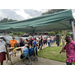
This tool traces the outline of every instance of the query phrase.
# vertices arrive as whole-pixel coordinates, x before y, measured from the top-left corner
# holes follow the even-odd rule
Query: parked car
[[[21,37],[29,37],[29,35],[24,35]]]
[[[21,37],[24,35],[19,35]]]

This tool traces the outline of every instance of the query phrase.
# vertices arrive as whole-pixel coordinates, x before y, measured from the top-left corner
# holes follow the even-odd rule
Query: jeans
[[[66,62],[66,65],[72,65],[72,63]]]
[[[51,48],[50,42],[48,42],[48,46],[50,46]]]

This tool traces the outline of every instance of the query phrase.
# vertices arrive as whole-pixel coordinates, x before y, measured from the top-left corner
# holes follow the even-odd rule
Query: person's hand
[[[60,53],[61,55],[61,50]]]

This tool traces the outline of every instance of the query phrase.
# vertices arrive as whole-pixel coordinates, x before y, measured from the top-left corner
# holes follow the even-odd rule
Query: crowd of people
[[[42,46],[44,46],[47,45],[47,42],[49,47],[51,47],[51,43],[53,43],[55,41],[55,37],[50,37],[49,35],[48,37],[42,37],[42,36],[39,37],[37,38],[36,37],[30,37],[29,40],[27,39],[26,40],[23,40],[22,38],[20,39],[19,46],[21,46],[21,43],[22,45],[28,44],[30,47],[36,47],[37,46],[38,49],[41,50],[42,49]],[[23,43],[23,44],[22,43]]]
[[[48,46],[51,47],[51,43],[53,43],[55,39],[55,37],[48,37],[50,36],[46,37],[43,37],[41,36],[37,38],[33,36],[33,37],[28,38],[30,39],[25,39],[25,40],[21,38],[20,37],[19,44],[16,43],[18,43],[16,39],[14,38],[16,37],[12,37],[12,38],[9,42],[11,46],[12,47],[16,48],[14,47],[21,47],[25,46],[25,48],[20,52],[23,53],[24,51],[28,51],[28,49],[34,47],[34,48],[37,56],[37,52],[38,48],[40,50],[43,48],[41,47],[47,45],[48,42]],[[7,47],[8,47],[6,43],[4,38],[0,38],[0,44],[1,42],[0,49],[0,59],[1,65],[3,65],[3,61],[6,60],[6,56],[5,55],[7,52]],[[16,55],[16,50],[14,49],[13,52],[15,52],[15,57]],[[52,39],[53,39],[53,40],[52,41]]]
[[[35,47],[37,44],[38,48],[39,49],[41,50],[42,48],[40,47],[47,45],[48,42],[48,46],[52,47],[51,46],[50,42],[51,43],[53,43],[55,41],[55,37],[49,37],[51,36],[45,37],[43,37],[41,36],[37,38],[33,36],[34,37],[30,37],[30,38],[25,40],[21,38],[20,37],[19,45],[16,46],[21,47],[25,45],[26,44],[28,44],[28,46],[33,47]],[[17,43],[17,40],[15,40],[15,37],[12,37],[12,41],[11,39],[9,42],[11,46],[11,47],[15,47]]]

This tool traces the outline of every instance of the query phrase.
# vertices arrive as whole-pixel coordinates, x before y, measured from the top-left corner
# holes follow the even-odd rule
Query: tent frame
[[[74,25],[74,21],[71,21],[73,33],[73,39],[75,42],[75,34]]]

